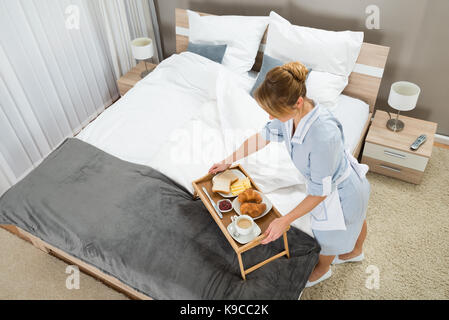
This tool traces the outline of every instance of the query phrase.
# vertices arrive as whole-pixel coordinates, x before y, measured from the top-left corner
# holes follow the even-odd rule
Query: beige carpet
[[[373,173],[367,174],[371,185],[371,196],[367,215],[368,233],[364,248],[366,259],[361,263],[332,266],[333,276],[317,286],[305,290],[301,299],[449,299],[449,150],[435,147],[421,185],[414,185]],[[376,267],[379,272],[379,289],[366,288],[366,282]],[[375,266],[368,269],[369,273],[365,273],[370,265]]]
[[[366,260],[362,263],[333,266],[333,277],[317,286],[304,291],[301,299],[449,299],[449,150],[434,147],[432,157],[421,185],[417,186],[379,175],[369,174],[372,190],[368,214],[368,235],[365,245]],[[126,297],[87,275],[81,274],[80,290],[68,290],[65,286],[67,276],[65,263],[42,252],[0,228],[0,299],[126,299]],[[367,277],[375,277],[374,271],[379,270],[379,289],[373,288],[371,281],[366,288]]]

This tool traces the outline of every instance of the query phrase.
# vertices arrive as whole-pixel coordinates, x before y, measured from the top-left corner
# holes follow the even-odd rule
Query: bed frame
[[[349,78],[349,83],[344,92],[346,94],[353,97],[358,98],[366,102],[370,105],[370,112],[373,112],[385,65],[389,51],[387,47],[364,43],[354,71]],[[114,277],[103,272],[97,268],[47,243],[27,232],[15,226],[9,225],[0,225],[0,227],[29,242],[39,249],[60,259],[72,265],[76,265],[84,272],[96,278],[116,290],[123,293],[133,299],[152,300],[152,298],[130,287]],[[179,54],[187,49],[188,41],[188,19],[186,10],[182,9],[176,9],[176,50]],[[261,65],[263,48],[266,41],[266,31],[253,69],[258,71]],[[358,145],[356,149],[355,155],[359,154],[367,131],[371,120],[371,115],[366,124]],[[199,13],[202,15],[208,15],[204,13]]]
[[[363,43],[354,71],[350,75],[348,84],[343,93],[346,95],[359,99],[369,104],[370,111],[370,115],[365,125],[360,138],[353,154],[357,159],[361,151],[372,117],[386,63],[390,48],[388,47],[367,43]],[[187,11],[183,9],[176,8],[175,17],[176,15],[176,52],[179,53],[186,51],[188,46],[189,26]],[[266,30],[259,49],[253,69],[255,71],[259,71],[262,63],[263,55],[263,51],[265,47],[267,35],[267,30]],[[204,16],[209,14],[198,12],[199,14]]]

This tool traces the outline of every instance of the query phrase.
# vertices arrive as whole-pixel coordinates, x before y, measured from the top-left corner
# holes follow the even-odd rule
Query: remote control
[[[427,139],[426,135],[422,134],[424,135],[420,135],[410,147],[411,150],[415,151],[419,149],[419,148]]]

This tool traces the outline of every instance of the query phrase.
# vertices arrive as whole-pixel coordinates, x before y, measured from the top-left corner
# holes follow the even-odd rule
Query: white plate
[[[258,193],[262,196],[262,203],[265,203],[266,205],[266,210],[259,216],[255,218],[252,219],[255,220],[256,220],[263,217],[264,216],[272,209],[272,204],[270,200],[262,193],[257,191],[258,190],[253,190]],[[236,197],[233,201],[233,207],[235,211],[236,211],[238,215],[242,215],[242,213],[240,211],[240,205],[241,205],[237,198]]]
[[[235,230],[234,226],[235,222],[233,222],[228,225],[227,229],[229,233],[233,238],[234,239],[241,244],[245,244],[251,242],[261,234],[261,230],[259,226],[255,222],[254,225],[253,232],[247,235],[239,235],[237,238],[234,234]]]
[[[235,169],[231,169],[230,171],[237,175],[239,179],[243,179],[247,177],[239,170]],[[222,197],[226,198],[230,198],[237,197],[231,193],[224,193],[218,192]],[[212,178],[212,182],[214,182],[214,179],[219,175],[217,175]]]

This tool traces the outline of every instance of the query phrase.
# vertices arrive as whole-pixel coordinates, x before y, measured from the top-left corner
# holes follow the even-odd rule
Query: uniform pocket
[[[318,206],[313,210],[311,212],[313,218],[312,221],[312,229],[317,230],[325,231],[338,230],[346,230],[345,217],[344,217],[338,190],[335,190]]]
[[[325,201],[327,200],[324,200],[310,212],[312,216],[313,220],[318,221],[327,221],[328,219],[327,214],[327,210],[325,205]]]

